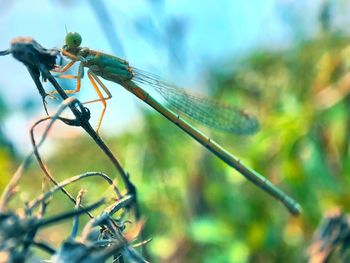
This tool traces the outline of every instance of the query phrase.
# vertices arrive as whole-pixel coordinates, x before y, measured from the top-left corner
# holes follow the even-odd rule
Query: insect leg
[[[82,62],[81,64],[80,62],[77,76],[71,75],[58,75],[57,77],[61,78],[70,79],[77,79],[76,88],[73,90],[66,90],[64,91],[68,94],[73,94],[79,92],[81,88],[81,79],[83,75],[84,71],[84,66]],[[63,72],[65,71],[73,65],[76,61],[72,61],[69,63],[62,69],[58,72]],[[58,91],[54,91],[49,93],[50,95],[58,93],[56,92]],[[68,67],[68,68],[65,67],[69,66]]]
[[[105,100],[108,100],[112,98],[112,94],[95,73],[90,70],[89,69],[88,74],[95,80],[95,84],[97,82],[99,85],[104,91],[107,95],[106,97],[102,96],[102,98],[99,94],[99,99],[92,100],[84,103],[85,104],[97,102]],[[101,91],[100,94],[102,95]]]
[[[60,66],[56,66],[58,67],[52,70],[54,72],[62,73],[66,71],[74,65],[74,64],[78,61],[74,60],[72,61],[71,61],[68,63],[62,68]]]
[[[107,104],[106,101],[112,97],[112,95],[107,88],[97,76],[90,70],[88,70],[87,74],[89,79],[93,86],[99,98],[99,99],[94,100],[83,103],[85,104],[92,103],[101,101],[103,105],[103,109],[101,114],[100,117],[96,131],[98,133],[99,130],[105,113]],[[107,93],[107,97],[104,97],[102,93],[97,84],[98,83],[103,90]]]

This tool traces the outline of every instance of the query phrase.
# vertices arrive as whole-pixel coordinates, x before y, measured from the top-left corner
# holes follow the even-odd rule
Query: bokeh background
[[[80,1],[58,0],[47,1],[3,0],[0,4],[0,51],[8,48],[10,40],[17,36],[30,36],[46,47],[61,47],[67,30],[79,32],[83,37],[83,45],[127,59],[132,65],[158,75],[172,83],[245,109],[260,118],[261,128],[257,134],[245,137],[216,132],[194,123],[199,128],[209,134],[246,164],[263,174],[297,200],[304,207],[300,217],[291,217],[283,206],[247,181],[240,175],[204,149],[175,126],[116,84],[105,81],[114,97],[109,102],[101,133],[130,174],[138,190],[145,226],[145,237],[153,239],[147,246],[147,254],[156,262],[301,262],[307,259],[307,248],[311,244],[313,235],[325,212],[336,207],[349,211],[350,134],[350,67],[349,22],[350,1],[344,0],[314,0],[306,2],[286,0],[209,0],[205,1],[191,0]],[[0,189],[4,188],[21,161],[31,150],[28,130],[34,122],[45,115],[39,94],[25,68],[11,57],[0,57]],[[100,171],[114,177],[116,172],[106,158],[81,130],[57,124],[41,151],[49,168],[58,180],[89,171]],[[21,182],[20,194],[12,206],[21,207],[23,202],[40,193],[42,174],[34,161]],[[69,234],[71,224],[63,223],[43,232],[40,237],[58,244]],[[72,187],[71,191],[78,191],[82,187],[87,188],[89,200],[97,200],[106,190],[106,185],[92,180],[81,186]],[[71,205],[61,194],[52,199],[51,212],[70,209]],[[78,98],[86,101],[96,96],[85,79]],[[101,111],[101,105],[96,104],[89,106],[92,113],[92,122],[96,124]],[[49,111],[54,112],[60,102],[49,100]],[[74,81],[61,81],[66,88],[74,88]]]

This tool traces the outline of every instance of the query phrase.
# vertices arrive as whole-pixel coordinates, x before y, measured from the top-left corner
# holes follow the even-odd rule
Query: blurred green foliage
[[[244,162],[268,178],[301,203],[304,212],[297,218],[291,217],[283,206],[247,181],[240,175],[204,149],[175,126],[156,113],[148,111],[144,113],[144,119],[120,136],[106,139],[112,150],[121,159],[137,187],[142,208],[142,214],[145,219],[145,237],[154,239],[146,246],[151,257],[163,262],[300,262],[304,260],[313,234],[325,211],[335,206],[340,206],[347,212],[350,208],[349,180],[350,162],[349,153],[350,131],[350,50],[349,39],[336,35],[325,34],[316,39],[303,42],[290,49],[277,52],[258,51],[237,63],[227,62],[237,70],[227,71],[227,65],[218,65],[211,71],[210,80],[212,95],[220,100],[235,104],[257,114],[261,123],[261,131],[254,136],[246,137],[213,133],[213,137]],[[47,164],[57,180],[88,171],[101,171],[113,177],[116,173],[113,167],[94,144],[85,137],[55,141],[57,152],[47,158]],[[23,187],[36,194],[40,188],[40,170],[34,165],[24,178]],[[88,198],[98,197],[105,192],[107,186],[97,180],[84,185],[89,191]],[[0,151],[1,167],[5,175],[15,166],[5,164],[12,158]],[[60,201],[55,204],[61,209],[64,202]],[[54,236],[59,240],[67,236],[63,232],[61,237]],[[4,187],[5,180],[2,176],[1,187]]]

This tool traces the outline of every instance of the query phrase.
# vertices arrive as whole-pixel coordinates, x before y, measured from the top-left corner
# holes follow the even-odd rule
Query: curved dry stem
[[[71,97],[69,98],[68,98],[64,101],[63,102],[58,110],[55,115],[51,117],[51,116],[43,118],[38,121],[31,127],[30,132],[31,140],[33,147],[33,153],[35,156],[41,168],[45,175],[53,184],[57,186],[58,184],[54,177],[53,177],[44,163],[39,153],[38,149],[46,139],[48,134],[54,123],[56,121],[60,119],[60,117],[59,117],[66,108],[76,102],[78,100],[72,97]],[[38,144],[36,143],[34,135],[34,131],[35,127],[39,125],[41,123],[48,120],[51,120],[45,129],[45,130]],[[74,197],[66,190],[62,187],[58,188],[75,204],[76,202]],[[94,218],[93,217],[88,211],[87,213],[90,218]]]
[[[4,211],[7,204],[15,193],[15,189],[24,172],[30,164],[32,156],[37,154],[41,160],[40,156],[38,153],[38,149],[46,139],[47,135],[53,124],[59,117],[59,116],[66,108],[70,103],[75,103],[77,100],[74,98],[69,98],[63,102],[59,109],[53,117],[47,117],[42,119],[38,121],[32,126],[31,131],[32,136],[33,150],[23,161],[14,174],[10,181],[7,185],[1,196],[0,201],[0,211]],[[45,130],[43,135],[38,144],[36,144],[33,135],[33,129],[40,123],[49,119],[53,119],[52,120]],[[50,177],[55,183],[55,179],[49,175],[49,179]],[[45,167],[43,164],[44,169],[45,171]]]
[[[28,209],[32,210],[36,207],[42,202],[46,200],[48,198],[54,193],[59,190],[65,186],[79,181],[83,179],[95,176],[100,177],[106,181],[107,181],[107,183],[111,185],[119,197],[120,195],[119,191],[116,185],[114,185],[113,181],[111,178],[104,174],[100,172],[87,172],[89,173],[80,174],[65,180],[59,183],[53,187],[48,191],[42,194],[35,199],[29,202],[27,208],[28,206]]]

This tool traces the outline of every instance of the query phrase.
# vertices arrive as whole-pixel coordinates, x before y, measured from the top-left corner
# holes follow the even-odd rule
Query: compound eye
[[[82,39],[79,33],[75,32],[70,32],[66,35],[65,40],[66,44],[68,49],[72,48],[76,48],[79,47],[82,41]]]

